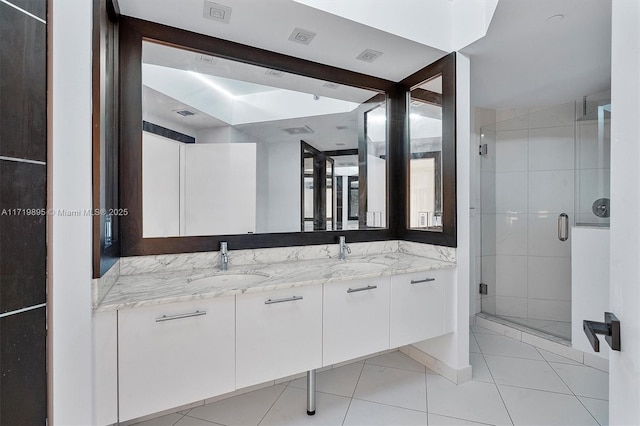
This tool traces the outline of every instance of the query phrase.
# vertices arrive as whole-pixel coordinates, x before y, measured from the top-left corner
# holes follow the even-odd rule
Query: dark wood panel
[[[0,319],[0,425],[45,425],[45,420],[47,416],[47,384],[46,361],[46,307],[36,309],[5,317]]]
[[[191,136],[160,126],[156,124],[145,121],[143,121],[143,131],[151,133],[170,139],[184,143],[195,143],[195,137]]]
[[[0,75],[0,155],[42,161],[46,161],[46,25],[6,4],[0,2]]]
[[[7,312],[42,303],[46,301],[46,166],[37,164],[0,160],[0,312]]]

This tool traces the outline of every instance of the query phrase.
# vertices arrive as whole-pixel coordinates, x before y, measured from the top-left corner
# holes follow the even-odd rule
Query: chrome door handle
[[[375,285],[369,285],[367,286],[353,289],[351,288],[350,287],[347,291],[347,293],[351,293],[375,289],[378,287]]]
[[[418,280],[411,280],[410,283],[413,284],[423,283],[427,282],[431,282],[437,280],[434,278],[424,278],[426,279]]]
[[[287,302],[299,300],[303,300],[303,296],[293,296],[291,297],[279,299],[269,299],[264,302],[266,304],[271,304]]]
[[[172,315],[162,315],[162,316],[155,319],[156,322],[160,322],[174,320],[187,318],[206,315],[206,311],[202,311],[196,310],[198,311],[188,313]]]
[[[558,239],[561,241],[566,241],[568,238],[569,227],[568,216],[566,213],[561,213],[558,217]]]

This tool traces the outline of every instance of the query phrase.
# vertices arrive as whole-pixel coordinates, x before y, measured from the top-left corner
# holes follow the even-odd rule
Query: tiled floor
[[[481,424],[504,425],[606,425],[608,416],[608,378],[606,373],[484,329],[473,326],[470,335],[470,361],[473,366],[473,380],[457,386],[399,352],[394,352],[319,373],[317,380],[317,412],[315,416],[306,416],[306,380],[300,379],[147,421],[139,425],[293,425],[473,425]]]

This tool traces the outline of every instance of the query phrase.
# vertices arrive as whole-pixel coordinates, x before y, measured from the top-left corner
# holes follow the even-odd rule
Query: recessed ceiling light
[[[326,81],[323,85],[323,87],[331,89],[336,89],[340,87],[340,85],[335,83],[327,82]]]
[[[279,78],[283,76],[283,72],[275,70],[270,69],[266,71],[265,74],[270,76]]]
[[[355,58],[366,62],[373,62],[383,54],[383,52],[376,51],[371,49],[366,49],[363,51]]]
[[[203,16],[208,19],[214,20],[222,23],[229,24],[231,16],[232,8],[227,6],[222,5],[206,0],[204,2]]]
[[[289,37],[288,40],[302,44],[306,45],[310,44],[310,43],[317,34],[311,31],[299,28],[295,28],[292,33]]]
[[[563,14],[557,14],[552,16],[551,16],[546,19],[546,22],[550,23],[554,23],[559,22],[562,20],[563,20],[564,16]]]

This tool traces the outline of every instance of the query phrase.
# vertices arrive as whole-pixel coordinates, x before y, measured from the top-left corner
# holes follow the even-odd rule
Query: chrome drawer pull
[[[197,311],[189,313],[180,314],[172,315],[166,316],[168,315],[162,315],[162,316],[155,319],[156,322],[160,322],[173,320],[186,318],[206,315],[206,311],[201,311],[197,310]]]
[[[411,280],[411,284],[416,284],[420,283],[431,282],[437,280],[434,278],[426,278],[422,280]]]
[[[375,289],[378,287],[375,285],[368,285],[368,286],[354,289],[350,288],[347,291],[347,293],[351,293]]]
[[[299,300],[303,300],[303,296],[291,296],[293,297],[278,299],[269,299],[263,303],[267,304],[271,304],[287,302]]]

